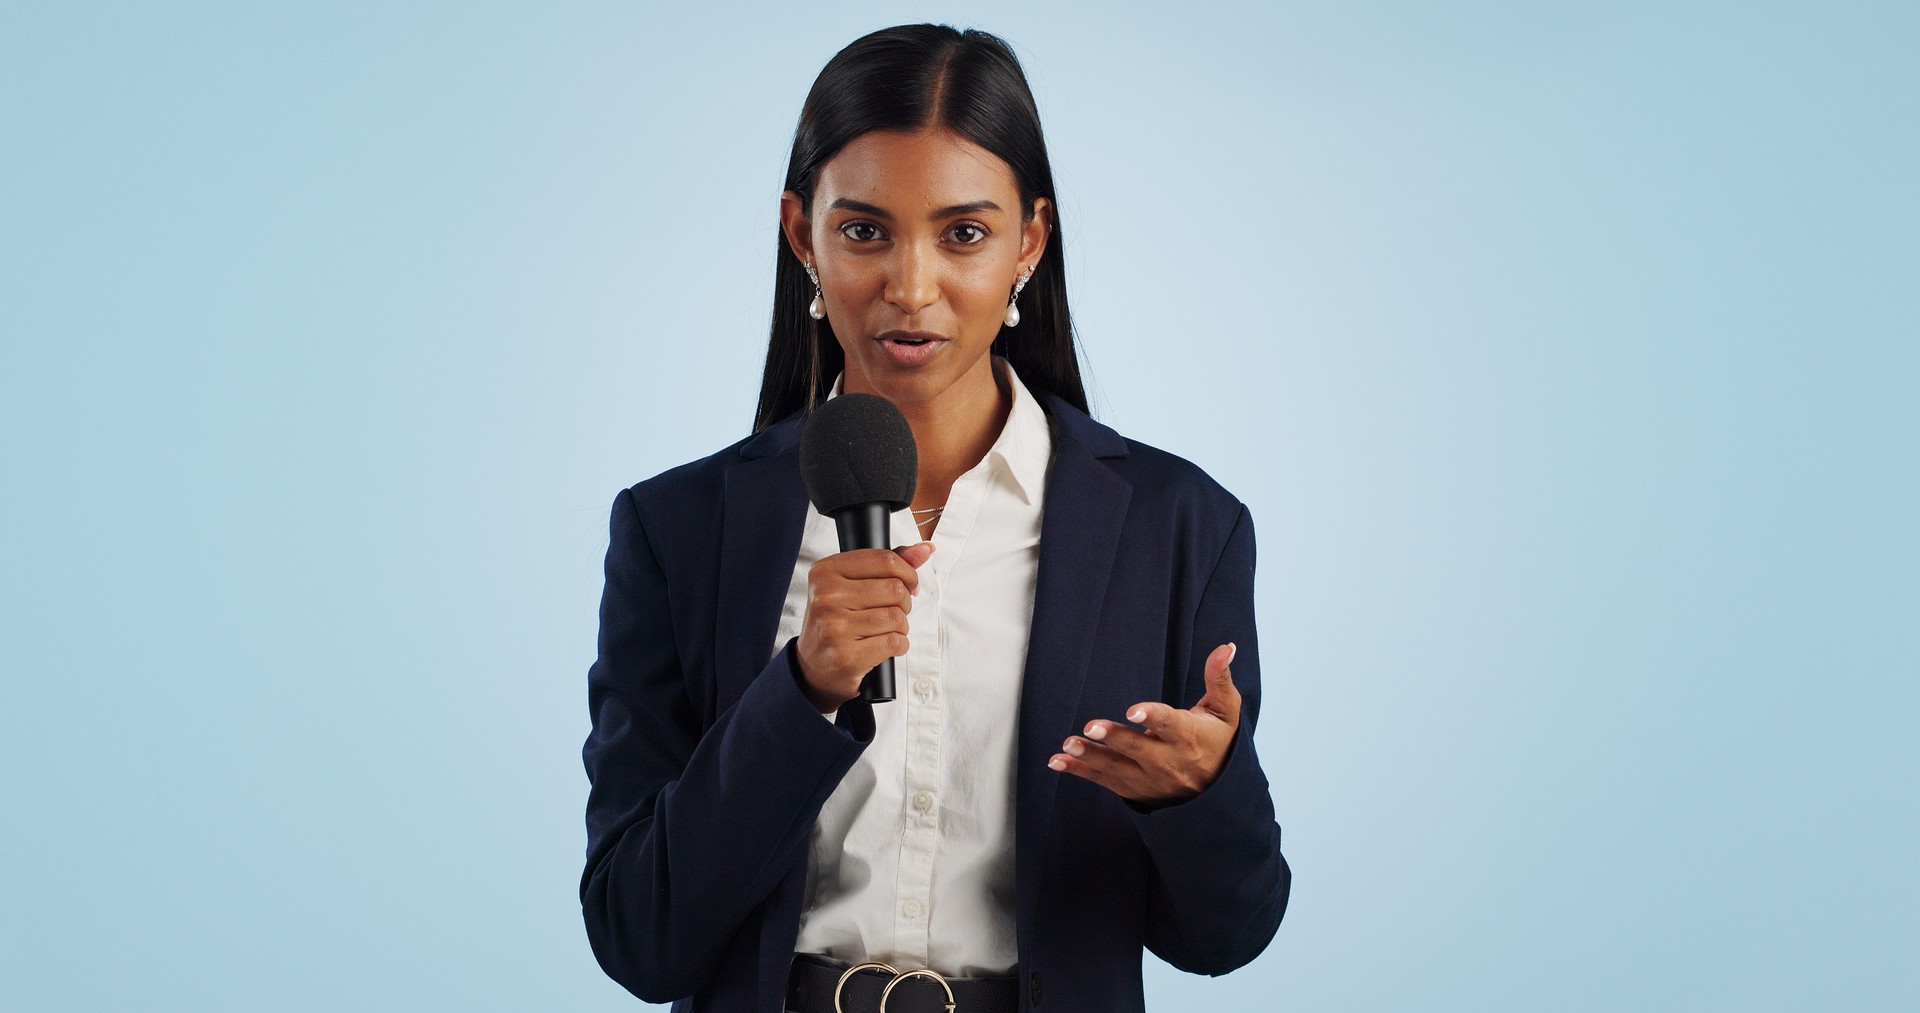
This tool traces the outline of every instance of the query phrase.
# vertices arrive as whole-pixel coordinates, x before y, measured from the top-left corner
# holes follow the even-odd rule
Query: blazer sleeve
[[[1167,962],[1191,973],[1224,974],[1253,960],[1272,939],[1282,918],[1290,891],[1291,871],[1280,850],[1281,838],[1267,781],[1257,757],[1253,739],[1260,703],[1260,670],[1253,601],[1255,546],[1252,518],[1243,504],[1224,550],[1203,590],[1193,625],[1182,706],[1189,706],[1204,693],[1204,660],[1214,647],[1232,641],[1238,647],[1231,674],[1243,700],[1239,725],[1220,774],[1200,795],[1176,804],[1143,811],[1136,807],[1134,817],[1151,856],[1146,946]]]
[[[589,850],[580,890],[584,919],[593,950],[605,972],[644,1001],[662,1002],[693,994],[713,978],[728,944],[804,853],[818,810],[872,737],[872,710],[856,701],[841,708],[835,723],[825,722],[801,692],[791,641],[755,676],[739,700],[703,728],[687,679],[705,676],[685,671],[668,602],[673,590],[649,538],[631,490],[623,490],[613,505],[596,660],[589,670],[591,726],[582,754],[591,785],[586,813]]]

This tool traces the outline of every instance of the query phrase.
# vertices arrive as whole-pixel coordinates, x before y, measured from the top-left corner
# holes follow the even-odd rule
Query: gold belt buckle
[[[867,969],[883,970],[894,976],[883,989],[879,1002],[878,1013],[887,1013],[887,1002],[892,991],[903,981],[913,977],[928,977],[940,983],[947,996],[946,1013],[955,1013],[956,1007],[955,997],[946,978],[929,968],[923,968],[900,971],[885,962],[869,961],[850,966],[838,980],[834,995],[834,1006],[836,1013],[845,1013],[842,1003],[842,992],[847,981],[856,972]]]

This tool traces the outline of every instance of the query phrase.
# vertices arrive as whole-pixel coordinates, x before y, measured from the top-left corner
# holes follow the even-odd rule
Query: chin
[[[862,369],[862,378],[868,389],[898,404],[917,404],[933,401],[952,386],[953,376],[926,370],[903,370],[886,367]]]
[[[862,358],[848,368],[849,377],[857,372],[865,388],[898,404],[921,404],[936,400],[975,370],[988,367],[990,356],[984,348],[962,363],[957,360],[966,356],[954,356],[946,361],[928,363],[922,366],[904,367],[884,359]],[[950,348],[943,351],[942,357],[946,358],[959,350]]]

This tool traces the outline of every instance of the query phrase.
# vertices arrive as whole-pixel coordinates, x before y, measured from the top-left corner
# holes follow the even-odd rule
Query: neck
[[[932,401],[898,405],[915,436],[918,459],[918,476],[913,509],[923,509],[945,505],[953,482],[982,459],[998,437],[1012,408],[1012,391],[994,368],[990,357],[983,357],[981,366]]]

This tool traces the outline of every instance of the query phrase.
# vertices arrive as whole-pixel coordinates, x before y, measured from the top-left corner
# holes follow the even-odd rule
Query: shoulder
[[[716,500],[723,495],[728,471],[744,462],[778,456],[796,449],[802,416],[796,414],[761,431],[743,438],[709,455],[669,469],[632,485],[622,493],[632,496],[637,509],[644,515],[664,504],[675,504],[683,508],[686,503]]]
[[[1131,486],[1131,508],[1231,528],[1245,508],[1240,500],[1196,464],[1176,454],[1123,435],[1050,394],[1042,398],[1050,418],[1057,445],[1072,443],[1076,452],[1082,449]]]
[[[1191,503],[1193,507],[1207,512],[1234,515],[1243,507],[1241,501],[1197,465],[1184,458],[1164,450],[1130,438],[1125,439],[1130,450],[1122,469],[1135,480],[1136,494],[1141,486],[1147,486],[1150,492]]]

